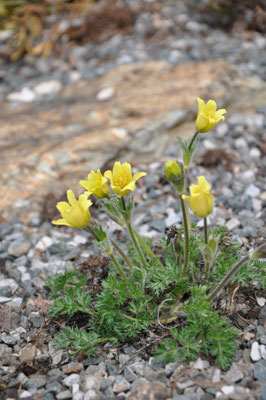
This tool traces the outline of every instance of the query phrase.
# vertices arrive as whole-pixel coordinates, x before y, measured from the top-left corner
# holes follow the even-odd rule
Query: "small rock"
[[[52,245],[53,242],[51,238],[47,236],[42,237],[39,241],[38,241],[35,247],[38,250],[42,252],[47,250],[47,248],[51,245]]]
[[[214,368],[212,375],[212,379],[211,379],[213,383],[216,383],[220,381],[221,377],[221,370],[218,368]]]
[[[13,345],[17,343],[20,339],[20,338],[19,334],[15,333],[12,335],[8,335],[4,332],[1,337],[1,339],[5,344],[9,345]]]
[[[99,390],[101,386],[101,383],[103,378],[102,376],[90,375],[85,375],[84,378],[84,390],[87,391],[93,389],[95,389]]]
[[[59,400],[72,399],[72,393],[68,390],[66,390],[61,392],[57,394],[56,393],[56,398]]]
[[[154,382],[147,383],[138,388],[136,392],[132,393],[131,395],[127,397],[127,400],[165,400],[169,397],[169,393],[167,388],[165,384],[158,381],[152,381]]]
[[[262,359],[263,358],[265,361],[266,359],[266,346],[264,345],[260,345],[259,348],[260,354]]]
[[[18,288],[18,285],[15,280],[11,279],[2,279],[4,280],[0,280],[0,296],[6,296],[6,297],[10,296],[14,294]]]
[[[133,371],[130,366],[125,366],[124,369],[124,376],[127,381],[130,382],[135,381],[133,380],[137,379],[137,376]]]
[[[250,157],[254,159],[258,159],[256,160],[260,159],[261,155],[261,153],[259,149],[255,147],[251,149],[250,152]]]
[[[97,400],[101,399],[99,397],[94,390],[90,390],[86,392],[84,396],[84,400]]]
[[[209,362],[207,361],[205,361],[200,358],[198,358],[194,364],[193,367],[199,370],[202,370],[209,367]]]
[[[19,357],[21,362],[28,361],[29,361],[35,358],[37,350],[38,349],[34,346],[28,345],[27,346],[21,349],[21,352],[20,357]]]
[[[222,396],[224,393],[224,395],[228,395],[232,394],[235,390],[235,387],[234,386],[230,386],[226,385],[222,387],[219,392],[217,392],[216,396],[217,398]]]
[[[266,374],[266,360],[261,360],[255,363],[253,368],[254,372],[254,377],[255,379],[260,381],[261,380],[265,380]]]
[[[15,257],[19,257],[25,254],[27,254],[30,249],[31,245],[29,242],[21,242],[15,241],[10,244],[8,248],[8,254],[13,256]]]
[[[45,376],[43,375],[36,375],[38,376],[34,376],[26,381],[24,385],[27,389],[35,388],[37,389],[42,387],[46,385],[47,381]]]
[[[67,386],[68,387],[74,386],[73,385],[78,383],[79,385],[80,381],[80,375],[76,374],[71,374],[71,375],[67,377],[63,380],[63,384]]]
[[[97,95],[97,97],[96,95],[98,101],[105,101],[111,99],[114,95],[114,88],[110,87],[106,88],[100,91]]]
[[[255,361],[259,361],[261,358],[260,352],[259,349],[259,343],[257,342],[253,342],[252,346],[251,347],[251,352],[250,354],[251,360],[255,362]]]
[[[244,376],[243,372],[241,370],[237,365],[236,363],[232,363],[232,365],[230,369],[229,369],[225,375],[225,380],[229,383],[234,383],[240,381]]]
[[[129,390],[130,388],[130,384],[123,376],[119,375],[116,378],[113,388],[113,391],[116,393],[118,393]]]
[[[263,307],[266,303],[266,299],[262,297],[257,297],[256,300],[257,300],[257,304],[261,307]]]
[[[54,80],[50,80],[52,81],[48,81],[42,82],[36,85],[33,90],[34,90],[34,93],[38,96],[44,96],[52,94],[59,92],[62,88],[62,85],[60,81]]]
[[[35,100],[36,98],[36,96],[32,90],[27,87],[23,87],[20,92],[13,92],[8,94],[7,96],[7,100],[11,102],[20,102],[29,103]]]
[[[226,224],[227,229],[230,230],[230,231],[234,229],[240,225],[240,221],[239,220],[235,218],[231,218]]]
[[[40,312],[31,312],[28,319],[32,323],[33,327],[40,328],[42,324],[43,319],[42,318],[39,313]]]
[[[248,196],[253,197],[257,197],[260,193],[260,189],[256,186],[252,184],[250,184],[245,190],[245,194]]]

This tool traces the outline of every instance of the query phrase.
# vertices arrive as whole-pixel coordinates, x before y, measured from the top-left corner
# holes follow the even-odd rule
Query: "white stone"
[[[114,88],[110,87],[103,89],[97,94],[97,100],[100,101],[105,101],[111,99],[114,95],[115,91],[114,93]]]
[[[117,137],[119,139],[123,139],[127,137],[128,136],[128,132],[125,129],[121,128],[113,128],[111,132],[112,132],[113,136]]]
[[[79,393],[79,387],[80,387],[78,383],[75,383],[72,387],[72,393],[73,395],[77,393],[78,391]]]
[[[12,299],[7,297],[1,296],[0,297],[0,304],[3,304],[8,302],[12,300]]]
[[[76,374],[72,374],[70,375],[63,380],[63,384],[67,386],[68,387],[74,386],[73,385],[78,383],[79,385],[80,381],[80,375]]]
[[[255,174],[253,170],[247,170],[245,171],[239,175],[239,177],[242,182],[249,183],[253,182],[255,178]]]
[[[11,102],[21,102],[28,103],[33,102],[36,98],[36,97],[33,91],[27,87],[23,87],[20,92],[13,92],[8,94],[7,96],[7,100]]]
[[[205,139],[203,142],[204,147],[208,150],[212,150],[216,148],[217,146],[213,143],[214,142],[208,139]]]
[[[31,265],[31,269],[34,270],[43,270],[46,266],[47,264],[36,258],[34,258],[33,260],[32,258]]]
[[[100,388],[103,377],[102,376],[94,375],[85,375],[84,378],[84,389],[87,391],[92,389],[96,389],[99,390]]]
[[[33,398],[32,397],[32,393],[29,391],[24,391],[20,394],[19,399]]]
[[[205,361],[200,358],[199,358],[195,361],[194,366],[194,368],[200,370],[204,370],[202,369],[208,368],[209,364],[209,362],[207,361]]]
[[[235,389],[235,387],[231,385],[229,386],[230,385],[226,385],[222,387],[220,391],[216,393],[216,396],[217,398],[220,397],[225,394],[225,395],[229,395],[233,393]]]
[[[247,142],[241,137],[235,140],[235,146],[238,150],[238,148],[246,149],[248,146]]]
[[[257,297],[256,300],[257,300],[257,304],[261,307],[263,307],[266,303],[266,299],[262,297]]]
[[[62,88],[62,85],[60,81],[54,80],[50,80],[52,81],[48,81],[42,82],[36,85],[33,90],[34,90],[34,93],[39,96],[45,96],[50,94],[59,92]]]
[[[257,197],[260,193],[260,189],[256,186],[252,184],[251,184],[246,188],[245,193],[245,194],[251,197]]]
[[[35,247],[36,249],[42,252],[47,250],[47,249],[53,242],[54,241],[50,238],[51,237],[45,236],[41,238],[38,242]]]
[[[220,381],[221,377],[221,370],[218,368],[214,368],[212,376],[212,379],[211,379],[213,383],[216,383]]]
[[[4,280],[0,280],[0,289],[4,287],[8,287],[11,288],[12,293],[13,295],[18,288],[18,284],[14,281],[16,280],[10,279],[2,279]]]
[[[259,349],[261,357],[265,360],[266,360],[266,346],[264,345],[259,345]]]
[[[258,212],[261,211],[262,207],[262,203],[259,199],[253,198],[252,200],[252,204],[254,211]]]
[[[254,159],[260,159],[261,155],[261,153],[259,149],[255,147],[251,149],[250,152],[250,157]]]
[[[98,396],[94,390],[90,390],[86,392],[84,396],[84,400],[94,400],[98,399]]]
[[[81,235],[75,235],[73,239],[75,243],[80,244],[85,244],[87,242],[87,238]]]
[[[259,343],[257,342],[255,342],[252,344],[250,356],[252,360],[252,361],[256,362],[254,361],[259,361],[261,359],[261,355],[259,349]]]
[[[73,400],[83,400],[84,398],[84,393],[80,391],[79,391],[74,394],[73,395]]]
[[[79,80],[81,77],[80,73],[77,71],[71,71],[69,75],[69,79],[71,82],[75,82]]]
[[[226,226],[230,231],[234,229],[240,225],[240,221],[236,218],[231,218],[226,224]]]

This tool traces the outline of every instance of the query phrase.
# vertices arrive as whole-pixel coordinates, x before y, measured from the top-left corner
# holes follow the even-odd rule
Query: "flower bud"
[[[182,193],[183,189],[184,181],[183,167],[182,164],[177,162],[173,160],[167,160],[166,164],[165,165],[164,173],[167,180],[173,184],[176,188],[178,192],[178,193]]]

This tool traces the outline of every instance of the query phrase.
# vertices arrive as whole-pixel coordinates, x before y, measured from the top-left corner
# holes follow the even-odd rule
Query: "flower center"
[[[117,177],[114,180],[115,186],[118,186],[122,188],[127,185],[128,181],[127,183],[127,179],[125,175],[121,175]]]

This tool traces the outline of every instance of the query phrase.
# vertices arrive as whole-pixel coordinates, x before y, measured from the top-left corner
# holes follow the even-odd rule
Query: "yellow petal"
[[[113,174],[111,170],[107,170],[106,172],[105,170],[104,176],[110,180],[112,184],[113,180]]]
[[[205,106],[205,102],[200,98],[199,97],[197,98],[198,104],[198,114],[200,114],[203,110]]]
[[[120,162],[118,161],[116,161],[113,168],[113,177],[115,181],[118,178],[116,177],[122,176],[123,172],[123,170]]]
[[[66,202],[58,202],[56,206],[60,213],[61,213],[71,208],[71,206]]]
[[[144,172],[137,172],[139,173],[135,173],[133,177],[133,181],[135,182],[142,177],[148,175]]]
[[[216,112],[217,106],[216,102],[213,100],[209,100],[206,105],[205,108],[205,110],[211,114],[214,114]]]
[[[72,226],[69,222],[64,219],[57,219],[59,220],[54,220],[53,219],[52,224],[57,225],[63,225],[72,227]]]
[[[83,187],[89,191],[90,191],[91,186],[88,181],[82,180],[78,182],[83,186]]]
[[[189,186],[190,192],[192,196],[197,195],[195,194],[200,194],[201,192],[201,190],[199,186],[194,184],[193,184]]]
[[[199,113],[196,120],[196,130],[199,132],[203,133],[209,121],[208,117],[202,113]]]
[[[209,184],[204,176],[199,176],[197,177],[198,183],[198,184],[201,190],[205,192],[209,193],[210,189],[210,184]]]
[[[227,110],[225,109],[220,109],[215,112],[215,116],[216,118],[220,118],[223,114],[227,113]]]
[[[123,174],[125,177],[127,182],[130,182],[132,179],[132,174],[131,165],[129,163],[125,162],[122,166]]]
[[[68,190],[67,193],[67,198],[70,205],[73,206],[78,203],[77,202],[77,201],[74,194],[72,190]]]

